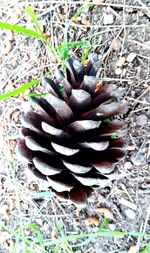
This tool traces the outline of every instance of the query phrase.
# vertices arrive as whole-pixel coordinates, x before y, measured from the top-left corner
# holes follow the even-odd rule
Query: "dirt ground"
[[[93,6],[87,8],[73,20],[71,19],[85,3],[85,1],[52,1],[8,1],[0,0],[0,21],[27,27],[25,28],[34,29],[34,24],[25,12],[25,6],[30,5],[35,12],[44,33],[49,40],[52,46],[56,47],[63,42],[65,33],[69,42],[86,40],[92,44],[91,52],[95,52],[102,61],[102,66],[98,74],[102,80],[124,88],[124,98],[128,103],[128,111],[123,117],[128,130],[127,137],[128,145],[126,158],[117,165],[121,176],[112,184],[103,189],[96,189],[86,206],[79,208],[71,204],[67,204],[59,200],[49,192],[43,182],[36,179],[26,171],[26,166],[18,160],[15,151],[16,141],[20,136],[20,117],[23,111],[28,111],[27,94],[32,93],[47,92],[47,88],[39,84],[19,95],[0,101],[0,253],[10,252],[51,252],[122,253],[137,253],[149,242],[150,238],[129,235],[117,237],[99,237],[74,240],[67,242],[60,243],[58,248],[53,245],[45,247],[43,251],[38,248],[39,243],[37,234],[31,225],[36,225],[44,239],[53,241],[64,236],[85,233],[95,233],[105,218],[109,218],[106,227],[110,231],[142,232],[150,234],[150,60],[150,0],[139,0],[135,1],[127,0],[105,1],[93,0]],[[42,77],[47,71],[51,71],[52,78],[54,70],[61,64],[60,59],[54,60],[48,49],[40,39],[0,29],[0,90],[1,94],[11,91],[30,81]],[[69,55],[75,56],[81,59],[82,53],[82,47],[69,48]],[[34,245],[28,245],[26,239],[31,239]],[[44,191],[43,195],[39,193]]]

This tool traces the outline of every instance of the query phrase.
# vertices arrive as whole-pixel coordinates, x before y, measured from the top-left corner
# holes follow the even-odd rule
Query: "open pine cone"
[[[100,66],[100,62],[96,55],[92,54],[87,61],[87,66],[83,66],[78,60],[69,57],[66,62],[66,77],[60,69],[56,69],[56,76],[57,82],[45,77],[43,82],[50,86],[51,92],[45,96],[40,98],[34,97],[30,100],[33,110],[29,112],[22,117],[22,129],[23,139],[18,141],[18,148],[19,152],[26,160],[29,168],[37,177],[48,181],[51,190],[55,192],[58,196],[72,201],[77,204],[84,203],[91,194],[94,186],[105,187],[112,180],[116,178],[117,169],[114,164],[124,157],[126,144],[123,138],[125,134],[123,127],[123,122],[117,119],[119,114],[126,110],[126,103],[119,101],[123,92],[111,84],[102,85],[96,77],[96,73]]]

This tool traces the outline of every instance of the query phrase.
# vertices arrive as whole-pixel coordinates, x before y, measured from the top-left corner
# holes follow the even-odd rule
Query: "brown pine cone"
[[[87,66],[83,66],[78,60],[69,57],[66,62],[66,76],[58,68],[56,72],[56,82],[46,77],[44,79],[44,83],[51,86],[51,92],[42,98],[33,97],[31,100],[33,110],[26,114],[21,118],[23,139],[18,141],[18,148],[19,152],[26,160],[29,168],[37,177],[48,181],[51,190],[61,197],[72,201],[77,204],[84,203],[91,194],[94,186],[105,187],[109,181],[115,179],[117,170],[115,165],[125,154],[126,143],[123,138],[125,134],[123,122],[118,119],[118,115],[126,110],[126,103],[118,101],[122,95],[122,91],[111,84],[102,85],[96,76],[97,71],[100,66],[100,62],[95,54],[91,54],[87,62]]]

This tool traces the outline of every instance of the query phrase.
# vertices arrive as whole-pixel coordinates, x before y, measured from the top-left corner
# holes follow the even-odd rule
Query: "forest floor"
[[[20,136],[20,117],[24,110],[28,110],[28,94],[46,92],[46,87],[42,87],[40,83],[20,94],[0,101],[0,253],[12,252],[23,253],[57,252],[112,253],[125,253],[150,252],[150,237],[139,235],[135,232],[150,234],[150,4],[149,0],[106,0],[80,1],[62,0],[30,1],[0,0],[0,21],[21,26],[30,29],[35,29],[34,24],[31,19],[25,12],[25,6],[29,6],[34,10],[42,30],[52,47],[57,47],[64,42],[81,42],[73,48],[73,43],[69,47],[69,55],[77,56],[80,60],[86,49],[96,53],[102,62],[100,77],[103,81],[114,83],[119,87],[123,87],[125,91],[124,98],[128,103],[129,109],[124,118],[128,131],[127,137],[128,145],[126,157],[118,166],[121,177],[104,189],[97,189],[89,199],[86,206],[78,208],[71,204],[67,204],[59,200],[48,191],[43,182],[37,180],[31,175],[26,173],[26,166],[18,161],[15,150],[17,140]],[[51,77],[54,71],[61,63],[60,57],[54,59],[48,47],[38,38],[0,28],[0,93],[3,94],[18,88],[22,85],[42,77],[47,71],[51,71]],[[106,230],[110,232],[104,237],[101,232]],[[83,41],[87,41],[86,48],[82,46]],[[123,232],[119,234],[115,231],[128,232],[125,236]],[[98,228],[101,228],[98,235]],[[92,45],[90,49],[88,43]],[[82,233],[86,234],[85,238]]]

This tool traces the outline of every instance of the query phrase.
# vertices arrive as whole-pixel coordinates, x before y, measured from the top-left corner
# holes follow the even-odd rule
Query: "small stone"
[[[126,209],[125,212],[126,216],[130,219],[135,219],[136,215],[134,211],[130,209]]]
[[[116,62],[116,66],[118,67],[122,67],[124,64],[126,59],[124,58],[126,57],[123,57],[119,58]]]
[[[138,15],[139,17],[143,17],[144,15],[143,11],[139,10],[141,11],[138,11]]]
[[[124,166],[125,170],[127,170],[132,168],[132,166],[131,162],[125,162]]]
[[[4,43],[4,52],[5,54],[9,54],[12,49],[11,42],[8,40],[7,39]]]
[[[103,17],[103,23],[104,25],[108,25],[113,24],[114,20],[114,17],[112,13],[105,13]]]
[[[147,124],[148,120],[147,116],[144,114],[140,114],[140,115],[136,117],[136,123],[138,126],[142,126]]]
[[[128,253],[137,253],[138,251],[138,247],[136,245],[132,245],[132,247],[131,245],[128,251]]]
[[[109,222],[108,227],[111,231],[115,231],[116,227],[116,225],[112,223],[110,223]]]
[[[116,68],[115,70],[115,74],[118,75],[120,75],[122,72],[121,68]]]
[[[128,55],[127,60],[130,64],[135,58],[137,54],[133,52],[132,52]]]
[[[132,163],[137,166],[145,165],[147,163],[146,160],[145,155],[144,157],[143,153],[136,151],[132,153],[131,158]]]

